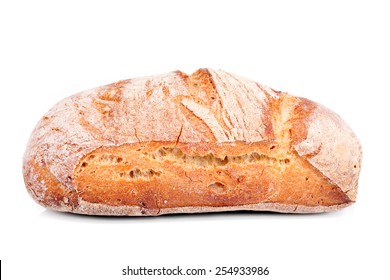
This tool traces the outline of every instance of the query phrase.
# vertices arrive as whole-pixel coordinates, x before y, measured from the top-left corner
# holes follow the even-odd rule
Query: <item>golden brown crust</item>
[[[264,210],[284,212],[318,212],[329,211],[347,206],[355,201],[361,157],[361,148],[356,136],[337,114],[311,101],[286,94],[229,73],[207,69],[200,69],[190,76],[178,71],[163,75],[122,81],[78,94],[64,100],[51,109],[39,122],[30,139],[24,158],[24,175],[27,188],[33,197],[42,205],[58,210],[86,214],[109,215],[156,215],[170,213],[239,210]]]
[[[311,207],[350,203],[349,199],[338,187],[331,183],[308,163],[294,154],[282,154],[277,147],[270,150],[276,143],[266,143],[248,144],[239,142],[217,146],[211,144],[206,150],[203,145],[192,144],[151,142],[141,144],[125,145],[107,148],[100,148],[85,156],[81,160],[75,171],[74,180],[82,200],[91,203],[98,203],[113,206],[124,206],[128,205],[137,206],[151,210],[158,210],[167,208],[212,206],[237,206],[249,204],[268,203],[283,203],[293,205],[303,205]]]

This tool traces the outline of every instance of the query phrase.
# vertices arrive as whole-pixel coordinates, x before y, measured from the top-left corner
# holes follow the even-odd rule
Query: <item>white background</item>
[[[267,279],[389,279],[389,200],[390,196],[388,131],[390,118],[388,105],[390,69],[389,45],[389,10],[384,1],[324,1],[320,4],[309,1],[196,1],[14,1],[0,1],[0,34],[1,194],[0,256],[4,279],[131,279],[121,275],[121,268],[143,266],[153,268],[182,266],[212,269],[217,266],[268,266],[271,273]],[[285,91],[320,102],[340,114],[352,127],[362,142],[364,155],[357,204],[340,212],[316,215],[287,215],[264,213],[240,213],[169,216],[154,218],[100,218],[58,213],[46,210],[32,200],[25,189],[21,172],[23,155],[30,133],[40,117],[58,101],[76,92],[128,78],[158,74],[179,69],[190,73],[201,67],[223,69]],[[238,279],[232,276],[220,277],[210,276],[203,277],[182,277],[176,279]]]

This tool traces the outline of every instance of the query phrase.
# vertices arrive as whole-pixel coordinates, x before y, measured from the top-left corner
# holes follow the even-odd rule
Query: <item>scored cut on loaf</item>
[[[24,156],[23,170],[26,187],[34,199],[41,205],[55,210],[92,215],[159,215],[171,213],[185,213],[242,210],[258,210],[301,213],[326,212],[343,208],[355,202],[356,198],[362,153],[359,141],[347,124],[335,113],[319,104],[304,98],[296,97],[255,82],[221,70],[200,69],[191,75],[178,71],[156,76],[130,79],[78,93],[59,102],[39,121],[31,136]]]

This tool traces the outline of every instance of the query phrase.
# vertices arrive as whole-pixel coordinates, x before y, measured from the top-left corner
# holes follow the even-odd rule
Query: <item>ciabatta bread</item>
[[[361,146],[354,133],[338,115],[321,105],[306,99],[292,96],[244,78],[222,71],[201,69],[189,76],[179,71],[157,76],[126,80],[79,93],[63,100],[56,105],[40,120],[32,134],[25,153],[23,170],[26,186],[32,196],[40,205],[57,210],[92,215],[158,215],[170,213],[181,213],[238,210],[261,210],[298,213],[331,211],[351,205],[356,199],[361,160]]]

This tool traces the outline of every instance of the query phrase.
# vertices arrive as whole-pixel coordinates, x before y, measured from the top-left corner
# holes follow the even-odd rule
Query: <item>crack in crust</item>
[[[260,162],[271,165],[278,164],[282,166],[290,164],[290,158],[278,158],[259,153],[255,151],[248,154],[232,155],[225,155],[215,156],[212,152],[205,155],[201,155],[196,153],[190,155],[185,153],[179,148],[166,147],[162,147],[157,150],[151,153],[144,152],[143,155],[150,158],[154,160],[166,160],[164,159],[174,160],[176,164],[180,164],[184,169],[186,165],[191,167],[195,166],[199,167],[222,166],[228,166],[232,164],[255,163]]]

